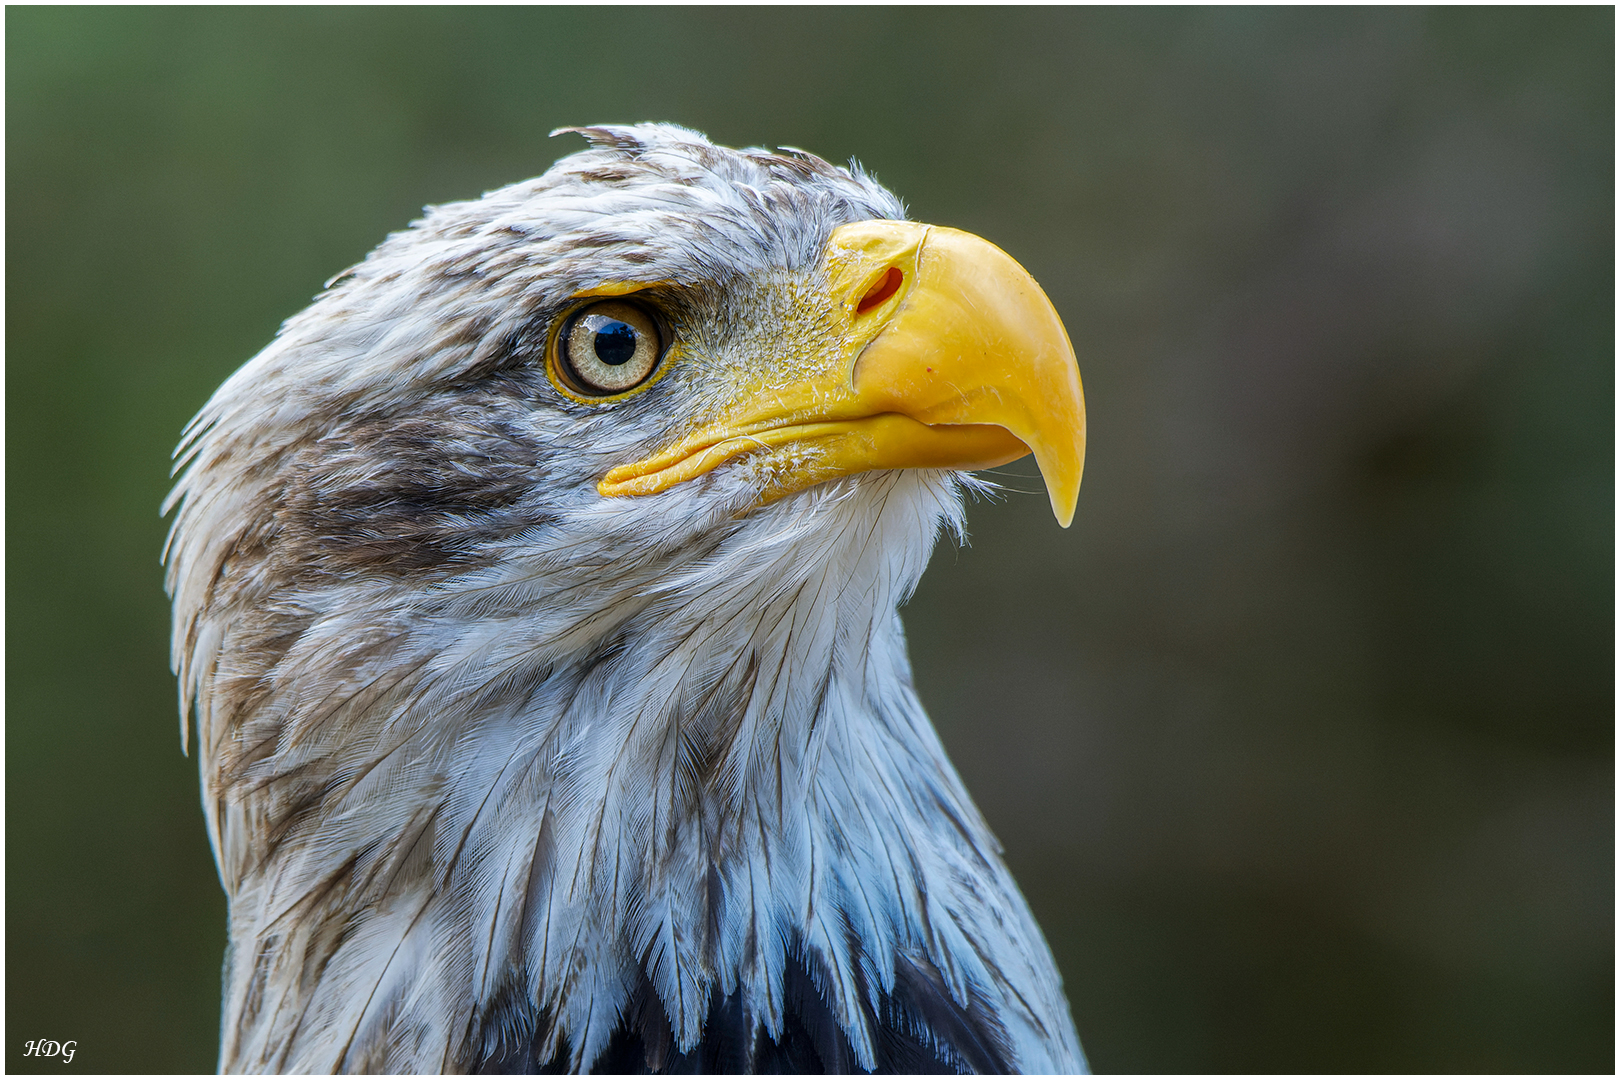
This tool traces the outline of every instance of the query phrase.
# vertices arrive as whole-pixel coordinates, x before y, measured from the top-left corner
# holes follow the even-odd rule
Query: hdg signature
[[[36,1056],[44,1058],[55,1057],[60,1055],[64,1063],[71,1063],[76,1050],[77,1040],[62,1042],[51,1040],[39,1039],[26,1041],[23,1056]]]

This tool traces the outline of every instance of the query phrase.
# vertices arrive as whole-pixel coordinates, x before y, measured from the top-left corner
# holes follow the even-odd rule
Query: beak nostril
[[[858,303],[856,313],[863,314],[887,300],[898,290],[903,281],[904,275],[903,271],[897,267],[890,267],[882,276],[875,281]]]

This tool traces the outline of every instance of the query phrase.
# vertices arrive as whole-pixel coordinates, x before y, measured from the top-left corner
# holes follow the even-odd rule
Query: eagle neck
[[[998,855],[998,846],[952,768],[913,688],[898,606],[921,576],[940,525],[961,512],[950,485],[899,477],[886,489],[854,488],[835,520],[768,521],[773,527],[740,528],[713,554],[664,576],[642,605],[575,665],[578,690],[562,722],[565,766],[554,790],[589,794],[573,803],[554,800],[551,819],[559,865],[547,880],[577,883],[552,901],[602,933],[575,934],[572,946],[586,945],[590,971],[617,973],[556,996],[548,1010],[577,1067],[588,1068],[618,1028],[619,1005],[645,980],[661,1006],[677,1049],[689,1052],[703,1036],[715,1000],[736,1000],[747,1020],[775,1038],[786,1023],[788,976],[795,966],[808,968],[862,1069],[876,1067],[877,1018],[901,983],[923,979],[948,1007],[982,1014],[1002,1044],[1055,1019],[1032,1015],[1029,1002],[1051,1002],[1056,983],[1044,942]],[[530,942],[529,959],[554,966],[569,952]],[[567,986],[560,968],[539,987]],[[601,872],[606,852],[612,852],[613,873]]]

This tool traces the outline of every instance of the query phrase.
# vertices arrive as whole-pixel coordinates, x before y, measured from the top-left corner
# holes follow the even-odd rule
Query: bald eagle
[[[899,615],[942,529],[960,531],[970,472],[1034,453],[1061,524],[1073,517],[1084,449],[1084,405],[1074,353],[1050,301],[1016,261],[972,234],[909,222],[900,201],[854,164],[846,171],[803,151],[729,150],[678,126],[573,128],[591,143],[536,179],[433,209],[340,276],[213,396],[182,436],[166,558],[183,741],[194,716],[207,827],[229,905],[220,1066],[223,1071],[895,1071],[1074,1072],[1086,1067],[1051,953],[914,692]]]

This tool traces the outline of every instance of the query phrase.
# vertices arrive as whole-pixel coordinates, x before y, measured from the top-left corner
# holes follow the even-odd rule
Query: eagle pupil
[[[617,366],[626,363],[634,357],[636,350],[636,330],[624,322],[610,321],[601,326],[596,332],[594,340],[594,350],[599,360],[608,365]]]

